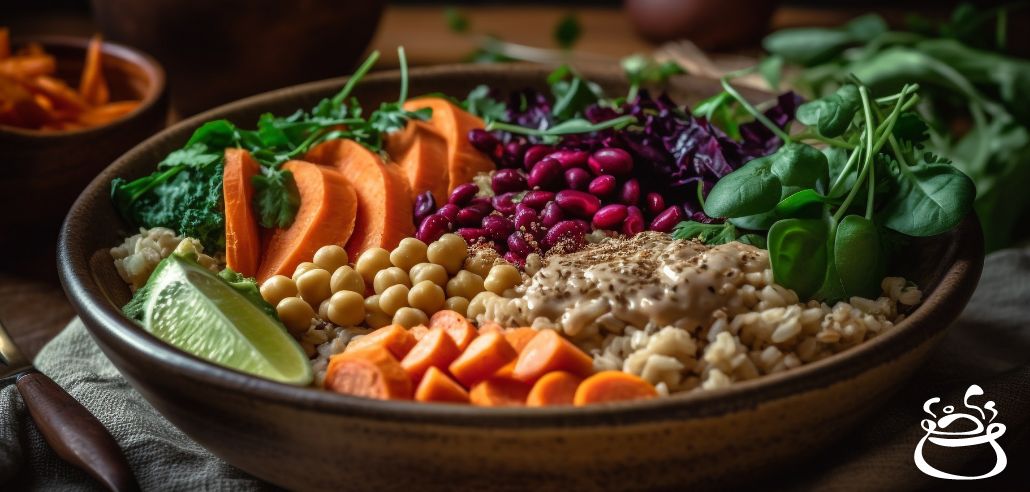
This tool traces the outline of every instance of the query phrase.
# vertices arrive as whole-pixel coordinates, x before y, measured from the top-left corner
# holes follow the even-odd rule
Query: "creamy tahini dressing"
[[[686,328],[707,323],[714,311],[727,305],[747,273],[761,272],[768,268],[768,256],[760,249],[736,242],[710,247],[694,241],[675,240],[667,234],[647,232],[628,240],[609,240],[575,253],[549,256],[542,268],[517,290],[520,297],[497,301],[510,306],[496,306],[491,314],[525,325],[540,317],[558,322],[569,335],[575,336],[582,328],[608,313],[619,322],[639,327],[652,323],[658,326],[674,325]]]

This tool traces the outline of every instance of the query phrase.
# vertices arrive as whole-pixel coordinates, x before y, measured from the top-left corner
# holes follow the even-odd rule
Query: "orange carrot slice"
[[[269,242],[257,273],[258,280],[262,282],[272,276],[279,274],[290,276],[301,262],[309,260],[320,247],[332,244],[343,246],[354,232],[357,202],[354,189],[343,175],[333,169],[302,161],[290,161],[283,165],[283,169],[290,171],[300,193],[301,203],[293,222],[288,229],[276,229]]]
[[[516,358],[517,354],[502,334],[494,332],[482,335],[471,341],[467,348],[449,367],[450,373],[460,382],[467,387],[471,387],[476,383],[490,377],[501,368]]]
[[[431,317],[428,325],[430,329],[439,327],[445,330],[454,340],[458,348],[462,351],[466,349],[478,333],[474,325],[459,313],[451,310],[440,310]]]
[[[504,336],[511,346],[519,353],[521,353],[529,342],[533,338],[537,335],[538,330],[530,327],[521,327],[510,329],[504,331]]]
[[[86,59],[81,78],[79,88],[79,93],[85,101],[92,105],[97,106],[105,104],[109,101],[109,92],[107,84],[103,74],[102,63],[102,39],[99,34],[93,36],[87,49]]]
[[[583,380],[581,377],[565,371],[553,371],[542,376],[533,386],[527,397],[526,405],[533,407],[559,405],[572,405],[578,387]]]
[[[87,126],[99,126],[121,118],[135,110],[139,105],[139,101],[119,101],[92,108],[88,108],[76,117],[77,122],[81,123]]]
[[[357,198],[357,214],[354,224],[352,240],[347,242],[345,248],[350,258],[358,258],[362,252],[373,247],[381,247],[391,250],[404,238],[414,236],[413,203],[407,180],[397,165],[384,163],[379,156],[353,140],[339,139],[323,142],[308,151],[306,158],[312,162],[335,167],[352,184]]]
[[[365,350],[341,354],[332,357],[327,368],[324,384],[326,389],[339,393],[377,399],[410,399],[412,395],[412,382],[398,362],[384,347],[370,347]]]
[[[378,329],[360,337],[355,339],[347,345],[346,351],[359,351],[369,347],[377,346],[385,348],[393,355],[399,359],[403,359],[411,349],[415,346],[417,342],[410,332],[401,325],[397,324],[393,324]]]
[[[481,119],[463,110],[448,100],[440,97],[423,97],[410,100],[403,105],[404,109],[412,111],[424,108],[432,108],[432,115],[429,122],[447,142],[448,176],[448,193],[460,184],[470,182],[477,173],[493,171],[495,166],[488,157],[472,146],[468,139],[469,130],[485,127]]]
[[[469,403],[469,393],[461,386],[436,367],[430,367],[424,375],[415,392],[415,400],[423,402],[436,402]]]
[[[223,188],[225,223],[225,244],[226,266],[246,276],[251,277],[256,276],[260,260],[261,247],[257,221],[253,207],[254,190],[252,178],[260,173],[260,167],[247,150],[236,148],[227,148],[224,155],[223,180]]]
[[[54,73],[56,69],[56,61],[52,56],[44,54],[36,55],[23,55],[15,56],[0,60],[0,74],[16,78],[30,78]]]
[[[443,329],[431,329],[405,356],[401,361],[401,365],[412,381],[419,382],[430,367],[436,367],[440,369],[446,369],[448,365],[456,359],[461,353],[451,337]]]
[[[421,193],[428,191],[432,194],[437,204],[447,203],[448,195],[449,176],[446,140],[438,133],[436,129],[425,122],[413,120],[408,122],[403,130],[387,134],[385,140],[385,150],[392,160],[398,164],[406,176],[410,186],[413,200]]]
[[[499,377],[493,377],[478,383],[470,391],[470,401],[473,405],[489,407],[518,406],[524,406],[531,387],[527,384],[516,380]]]
[[[612,370],[600,372],[589,377],[580,384],[575,393],[574,404],[578,406],[590,404],[653,398],[658,395],[653,385],[636,376],[619,371]]]
[[[0,60],[8,58],[11,54],[10,45],[10,40],[9,29],[5,27],[0,27]]]
[[[422,339],[429,332],[429,328],[424,325],[418,325],[408,330],[416,341],[416,342]]]
[[[523,349],[518,358],[513,374],[514,378],[527,383],[532,383],[547,373],[553,371],[566,371],[584,377],[590,375],[593,371],[592,358],[553,330],[540,330]]]
[[[480,335],[491,332],[504,332],[504,328],[500,324],[493,322],[484,322],[478,327],[477,332]]]

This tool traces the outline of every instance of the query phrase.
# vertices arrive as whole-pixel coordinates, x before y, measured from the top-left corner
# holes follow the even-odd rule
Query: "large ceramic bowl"
[[[117,215],[107,195],[111,178],[144,176],[168,152],[180,146],[203,120],[222,118],[249,124],[265,112],[286,113],[309,106],[343,86],[342,78],[280,90],[224,106],[176,125],[137,146],[101,174],[77,201],[66,220],[59,246],[59,265],[66,292],[104,352],[142,395],[178,428],[228,462],[256,476],[292,489],[425,490],[498,490],[681,489],[689,485],[709,485],[757,474],[818,450],[876,409],[920,364],[968,300],[979,278],[983,257],[980,227],[972,217],[945,236],[914,242],[900,272],[919,283],[926,295],[925,302],[893,330],[845,353],[794,370],[738,384],[731,388],[639,402],[582,408],[492,409],[362,399],[267,381],[204,362],[159,341],[119,313],[129,293],[116,274],[107,250],[132,230]],[[482,82],[503,90],[543,86],[547,68],[524,66],[456,67],[413,70],[411,94],[439,91],[459,96]],[[370,75],[357,92],[366,108],[396,97],[399,81],[396,72]],[[696,100],[717,90],[712,82],[685,78],[673,87],[681,100]],[[625,89],[617,73],[586,73],[613,92]]]

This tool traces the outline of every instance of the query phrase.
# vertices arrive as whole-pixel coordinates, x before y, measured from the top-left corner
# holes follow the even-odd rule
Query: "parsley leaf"
[[[253,206],[257,209],[261,226],[267,228],[286,227],[291,224],[300,204],[299,194],[291,172],[277,168],[264,168],[262,174],[254,176],[252,180],[255,190],[254,202]]]
[[[463,109],[481,118],[486,122],[505,120],[507,114],[507,109],[504,103],[493,98],[490,93],[490,88],[485,85],[479,85],[471,91],[462,103]]]

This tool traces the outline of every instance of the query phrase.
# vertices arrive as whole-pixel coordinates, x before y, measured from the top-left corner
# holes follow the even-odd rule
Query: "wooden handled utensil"
[[[23,355],[0,322],[0,379],[15,378],[17,387],[35,423],[46,441],[62,459],[85,471],[108,488],[115,491],[133,491],[139,488],[130,467],[117,443],[103,425],[83,406],[47,376],[37,371]]]

